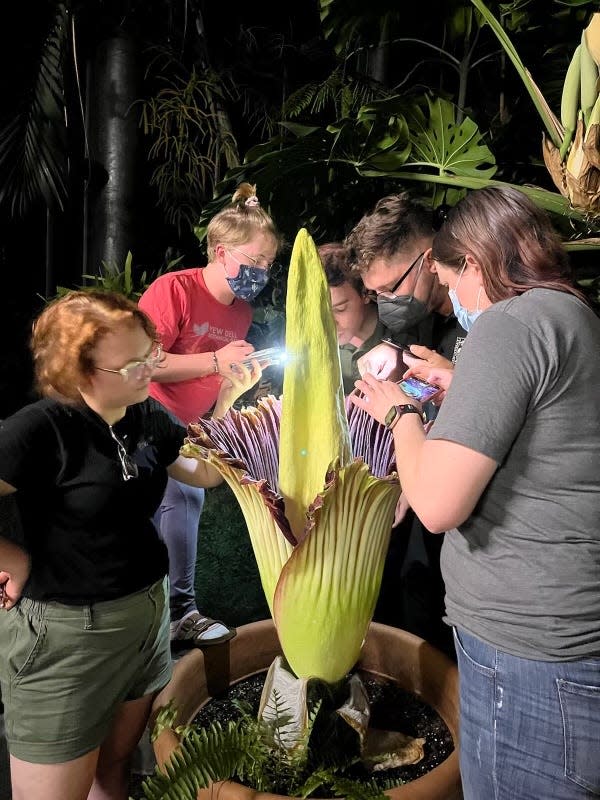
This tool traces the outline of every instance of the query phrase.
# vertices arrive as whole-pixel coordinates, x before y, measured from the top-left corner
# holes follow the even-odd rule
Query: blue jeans
[[[155,515],[154,520],[160,536],[167,546],[169,559],[170,601],[171,620],[179,620],[190,611],[196,610],[195,579],[199,522],[204,502],[204,489],[190,486],[169,478],[161,504]]]
[[[509,655],[460,630],[454,630],[460,680],[460,766],[465,800],[576,800],[600,796],[600,658],[568,662],[535,661]]]

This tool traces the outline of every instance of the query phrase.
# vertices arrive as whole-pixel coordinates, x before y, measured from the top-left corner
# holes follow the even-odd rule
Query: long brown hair
[[[587,303],[586,297],[575,285],[568,255],[547,214],[536,206],[526,195],[516,189],[501,187],[490,187],[471,192],[450,211],[446,220],[433,239],[432,258],[441,264],[458,271],[462,266],[466,255],[471,255],[481,268],[484,290],[491,301],[496,302],[521,294],[532,288],[548,288],[572,294]]]

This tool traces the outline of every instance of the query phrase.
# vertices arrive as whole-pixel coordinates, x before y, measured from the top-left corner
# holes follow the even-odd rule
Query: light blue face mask
[[[448,290],[449,299],[451,301],[454,313],[461,327],[468,332],[472,327],[475,321],[482,313],[479,307],[480,298],[482,287],[479,288],[477,299],[477,306],[475,311],[470,311],[463,306],[460,302],[457,295],[457,291],[463,273],[466,266],[466,261],[461,270],[456,287]]]

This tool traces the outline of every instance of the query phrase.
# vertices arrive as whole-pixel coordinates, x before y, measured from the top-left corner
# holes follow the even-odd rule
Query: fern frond
[[[197,790],[218,781],[236,777],[239,771],[244,771],[247,761],[251,759],[253,754],[253,748],[247,727],[239,720],[230,722],[225,729],[218,723],[213,723],[208,727],[188,731],[162,772],[157,768],[152,776],[144,781],[143,790],[148,800],[196,800]]]
[[[233,699],[232,703],[240,713],[240,718],[224,727],[219,723],[213,723],[208,727],[184,726],[178,730],[184,734],[181,743],[162,773],[159,769],[142,784],[146,800],[196,800],[198,790],[220,780],[232,779],[259,792],[268,792],[306,798],[313,796],[343,796],[351,800],[383,800],[383,791],[402,782],[387,780],[379,776],[375,781],[354,777],[362,762],[359,753],[351,746],[347,731],[357,735],[331,711],[331,700],[336,700],[334,688],[328,686],[322,694],[309,701],[308,728],[300,747],[289,750],[278,744],[278,730],[284,726],[288,710],[281,694],[274,690],[271,700],[274,716],[266,720],[257,718],[249,703]],[[173,728],[176,716],[171,703],[158,714],[156,726]]]
[[[173,699],[170,699],[166,706],[163,706],[158,713],[150,736],[151,742],[155,742],[159,735],[166,729],[176,730],[174,725],[177,715],[177,709],[174,703]]]
[[[299,116],[310,108],[320,85],[316,83],[310,83],[293,92],[287,99],[282,108],[282,115],[283,119],[290,119]]]
[[[347,800],[386,800],[386,796],[378,784],[373,780],[367,782],[354,780],[345,777],[333,776],[330,786],[336,797],[343,797]]]

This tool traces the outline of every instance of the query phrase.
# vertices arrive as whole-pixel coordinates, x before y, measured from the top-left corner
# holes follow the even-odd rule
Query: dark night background
[[[273,53],[261,52],[261,42],[267,42],[269,48],[286,48],[287,80],[305,80],[310,75],[306,59],[298,53],[296,43],[312,38],[319,24],[316,4],[288,11],[283,5],[274,9],[263,3],[226,3],[170,2],[106,2],[90,0],[70,5],[74,10],[79,81],[85,105],[87,91],[92,104],[102,103],[106,85],[91,87],[86,73],[105,40],[121,27],[134,42],[136,67],[133,93],[142,99],[157,86],[144,75],[152,56],[150,45],[171,47],[188,66],[208,59],[215,70],[230,69],[237,58],[245,71],[244,81],[251,73],[262,103],[278,103],[281,81],[268,70]],[[29,398],[31,375],[27,341],[32,320],[59,286],[73,287],[82,284],[82,273],[98,271],[99,262],[83,239],[85,190],[92,196],[102,190],[105,181],[102,166],[94,162],[93,144],[87,161],[72,50],[70,46],[65,69],[70,121],[67,141],[69,185],[64,211],[54,210],[48,226],[46,205],[38,199],[22,214],[11,213],[11,196],[5,196],[0,211],[0,268],[2,279],[2,312],[0,316],[0,418],[12,413]],[[148,183],[151,168],[147,156],[148,145],[138,124],[139,112],[134,106],[130,115],[136,117],[129,133],[134,140],[135,164],[131,171],[123,248],[133,252],[136,273],[152,272],[164,266],[169,258],[183,256],[180,267],[203,263],[204,255],[199,242],[189,229],[180,231],[168,224]],[[39,65],[40,53],[58,4],[49,0],[36,0],[26,3],[10,3],[2,10],[4,19],[0,63],[2,79],[1,125],[5,125],[30,101],[32,75]],[[240,154],[260,139],[260,130],[248,121],[248,99],[229,108]],[[206,42],[198,42],[196,16],[202,14]],[[253,52],[243,47],[242,37],[256,40]],[[88,227],[93,224],[93,201],[90,205]],[[294,76],[294,70],[304,70],[302,76]],[[89,263],[84,268],[85,246]]]
[[[0,53],[0,265],[2,284],[0,367],[0,419],[20,407],[30,396],[31,374],[27,342],[32,320],[59,286],[71,288],[86,283],[82,275],[99,273],[103,259],[122,268],[127,251],[132,251],[135,277],[149,279],[177,256],[181,267],[204,263],[203,249],[191,228],[205,212],[208,218],[244,175],[245,164],[259,164],[267,146],[273,155],[280,142],[286,157],[298,159],[293,170],[277,176],[277,166],[258,174],[258,193],[289,240],[301,225],[307,225],[318,243],[340,238],[382,195],[407,188],[397,176],[382,168],[379,176],[357,166],[370,139],[343,140],[343,158],[331,166],[322,157],[319,168],[311,164],[314,151],[287,149],[282,122],[323,128],[353,116],[369,102],[409,98],[428,92],[451,101],[475,121],[496,159],[496,179],[555,190],[540,156],[542,126],[522,83],[488,28],[478,25],[470,0],[432,0],[424,5],[375,0],[366,6],[356,0],[285,3],[179,0],[31,0],[4,3]],[[158,97],[164,86],[179,87],[192,75],[218,88],[211,96],[210,119],[225,121],[235,152],[231,160],[222,149],[196,178],[161,197],[151,178],[159,162],[150,151],[157,138],[142,131],[142,102]],[[565,72],[586,20],[599,4],[584,0],[490,0],[489,7],[498,15],[556,113]],[[35,80],[52,49],[60,9],[65,9],[60,67],[65,109],[53,109],[36,94]],[[65,118],[64,132],[55,141],[57,171],[65,176],[62,210],[51,196],[32,189],[47,178],[48,132],[43,115]],[[123,129],[110,141],[106,112],[115,101],[112,86],[117,73],[125,88],[117,116]],[[433,204],[457,199],[457,192],[414,183]],[[564,238],[596,235],[597,217],[580,228],[563,219]],[[572,256],[588,275],[598,274],[596,255],[588,251]],[[28,149],[15,150],[14,128],[23,132],[30,122]],[[23,186],[33,199],[23,210],[19,207]],[[389,129],[384,129],[377,146],[383,149]],[[208,134],[206,147],[223,135]],[[207,155],[203,140],[194,154]],[[82,106],[88,127],[87,142],[82,121]]]

